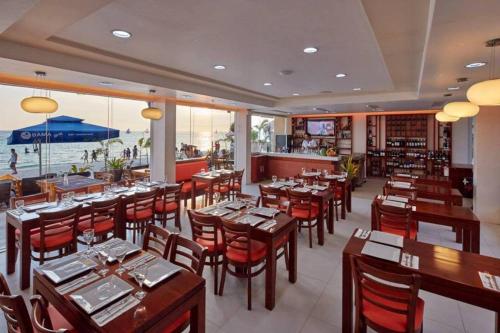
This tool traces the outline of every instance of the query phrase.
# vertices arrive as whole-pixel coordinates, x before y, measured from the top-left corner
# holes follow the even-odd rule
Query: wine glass
[[[326,169],[323,170],[324,176],[328,176],[328,170]]]
[[[125,273],[125,269],[122,266],[122,262],[123,262],[127,253],[127,248],[124,246],[118,246],[112,249],[112,256],[116,258],[116,259],[119,263],[119,267],[116,271],[117,274],[121,276],[124,271]]]
[[[90,257],[92,253],[91,246],[92,243],[94,239],[94,229],[88,228],[90,229],[85,229],[83,232],[83,238],[84,240],[87,245],[87,249],[85,253],[88,256],[86,257]]]
[[[146,295],[146,291],[142,290],[143,284],[147,276],[147,273],[148,269],[147,265],[140,265],[135,267],[132,273],[132,274],[134,278],[137,282],[138,283],[141,290],[135,293],[135,297],[140,300],[142,300]]]
[[[301,169],[303,176],[306,172],[306,169],[305,168],[301,168]]]
[[[319,182],[316,180],[314,180],[313,183],[313,187],[316,188],[319,186]]]
[[[68,203],[69,205],[72,204],[75,196],[75,192],[71,191],[70,191],[66,194],[68,194]]]
[[[15,203],[16,211],[18,215],[22,215],[24,212],[23,208],[25,203],[24,204],[24,200],[17,200]]]
[[[110,270],[106,268],[106,263],[108,259],[109,253],[109,248],[105,246],[106,247],[102,247],[99,251],[97,251],[98,256],[98,260],[100,261],[102,265],[102,269],[98,271],[98,274],[104,277],[107,273]]]
[[[275,184],[277,180],[277,176],[276,175],[272,175],[272,183]]]
[[[68,200],[68,193],[62,193],[61,198],[61,202],[62,206],[67,206]]]
[[[104,190],[104,194],[105,196],[109,196],[110,194],[110,187],[109,185],[105,185],[103,189]]]
[[[218,192],[214,192],[213,195],[213,201],[216,203],[218,203],[220,199],[220,193]]]
[[[200,171],[201,174],[204,174],[206,171],[203,167]]]

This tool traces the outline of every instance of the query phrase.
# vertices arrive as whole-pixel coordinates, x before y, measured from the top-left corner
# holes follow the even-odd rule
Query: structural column
[[[176,137],[176,105],[169,103],[167,104],[161,104],[157,106],[164,112],[163,118],[159,120],[151,121],[150,129],[152,145],[151,146],[151,157],[150,162],[151,176],[151,180],[160,181],[166,180],[171,183],[174,183],[176,178],[176,157],[175,153]]]
[[[235,169],[240,170],[245,169],[244,180],[245,184],[249,184],[251,181],[251,115],[249,111],[245,110],[243,111],[235,111],[235,142],[234,149],[235,147],[234,157]]]

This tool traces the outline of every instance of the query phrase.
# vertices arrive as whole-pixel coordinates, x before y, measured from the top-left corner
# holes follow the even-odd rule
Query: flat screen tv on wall
[[[335,136],[335,120],[331,119],[308,119],[307,124],[307,133],[308,133],[313,136]]]

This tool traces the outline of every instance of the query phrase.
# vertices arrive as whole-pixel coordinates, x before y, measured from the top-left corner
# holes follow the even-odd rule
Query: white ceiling
[[[0,71],[27,75],[35,69],[45,66],[51,78],[92,85],[111,80],[117,88],[138,91],[143,91],[153,87],[165,94],[181,97],[187,93],[197,100],[233,103],[261,111],[274,110],[297,113],[315,112],[314,107],[335,112],[367,111],[366,105],[376,105],[386,110],[423,109],[450,100],[461,99],[471,83],[487,78],[489,68],[465,69],[463,65],[475,61],[489,61],[489,50],[483,46],[486,40],[500,36],[500,0],[292,0],[280,1],[258,0],[221,0],[213,1],[191,0],[65,0],[65,7],[57,1],[4,0],[0,2]],[[450,97],[443,97],[448,87],[455,86],[457,77],[469,77],[469,81]],[[128,40],[114,38],[109,31],[114,29],[125,29],[134,35]],[[308,55],[301,51],[308,46],[319,47],[319,53]],[[213,69],[213,64],[225,64],[227,69],[219,72]],[[336,73],[349,73],[345,79],[334,78]],[[280,75],[281,70],[293,70],[292,75]],[[263,82],[273,82],[272,87],[264,87]],[[291,97],[294,92],[300,93],[299,97]],[[351,91],[359,86],[362,91]]]

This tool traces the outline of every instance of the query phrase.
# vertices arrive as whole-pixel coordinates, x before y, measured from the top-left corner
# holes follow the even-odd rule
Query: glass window
[[[283,151],[287,149],[289,139],[287,135],[288,120],[287,117],[263,115],[252,115],[251,120],[251,152],[268,152]]]

